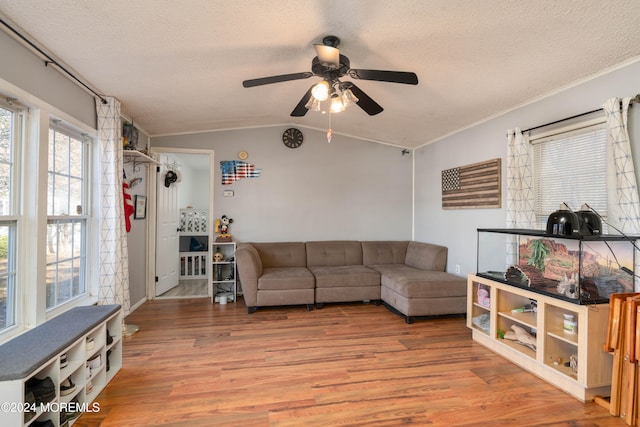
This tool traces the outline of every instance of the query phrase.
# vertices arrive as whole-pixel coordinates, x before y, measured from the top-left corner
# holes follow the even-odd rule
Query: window
[[[47,229],[46,305],[47,309],[58,306],[86,292],[85,274],[86,268],[86,235],[87,231],[86,182],[88,151],[88,144],[82,140],[81,136],[52,125],[49,131],[48,164]]]
[[[606,129],[603,123],[572,131],[557,133],[552,136],[534,139],[532,136],[535,181],[536,189],[536,217],[539,229],[545,229],[548,216],[559,208],[560,204],[565,202],[573,212],[579,210],[585,202],[606,219],[607,212],[606,153]]]
[[[16,208],[17,204],[14,199],[18,193],[16,182],[15,157],[22,132],[23,115],[21,111],[10,106],[0,106],[0,332],[16,324],[17,282],[16,261],[17,223]]]

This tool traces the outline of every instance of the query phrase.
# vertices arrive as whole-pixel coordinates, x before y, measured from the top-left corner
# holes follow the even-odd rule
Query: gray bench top
[[[99,305],[97,306],[85,306],[73,308],[5,343],[0,346],[0,381],[14,380],[26,378],[46,362],[72,344],[79,338],[120,310],[120,305]]]

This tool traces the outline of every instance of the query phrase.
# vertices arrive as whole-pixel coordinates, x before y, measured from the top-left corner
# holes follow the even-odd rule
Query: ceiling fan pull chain
[[[327,131],[327,139],[328,143],[331,143],[332,137],[331,120],[331,112],[330,109],[328,114],[329,116],[329,128]]]

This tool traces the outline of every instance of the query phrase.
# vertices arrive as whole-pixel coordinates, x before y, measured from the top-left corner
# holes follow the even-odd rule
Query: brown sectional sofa
[[[382,301],[390,308],[404,315],[407,323],[411,323],[416,316],[466,313],[466,279],[445,272],[447,248],[439,245],[410,241],[315,241],[304,242],[242,243],[238,245],[236,256],[239,277],[248,311],[253,314],[260,306],[306,305],[309,310],[315,303],[320,307],[325,303],[361,301]]]

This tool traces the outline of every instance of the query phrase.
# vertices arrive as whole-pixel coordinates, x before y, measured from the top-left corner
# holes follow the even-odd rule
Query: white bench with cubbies
[[[0,414],[0,426],[28,426],[34,423],[49,420],[57,427],[64,423],[66,412],[93,410],[99,410],[99,403],[91,404],[122,367],[122,312],[119,305],[76,307],[32,329],[0,346],[0,403],[2,407]],[[54,394],[41,401],[35,393],[29,393],[33,388],[33,382],[41,381],[53,385]],[[74,419],[68,421],[70,426],[74,423]]]

